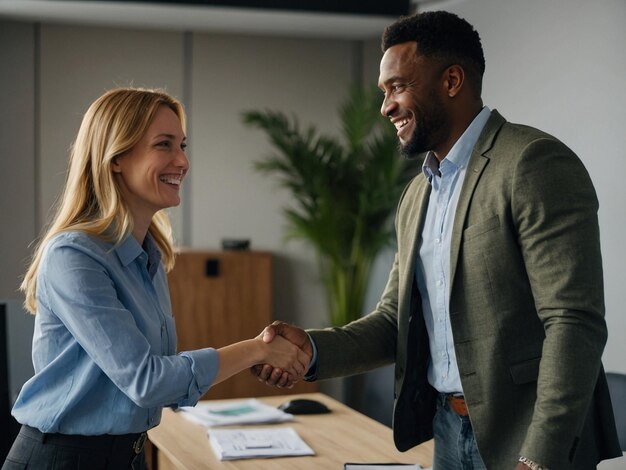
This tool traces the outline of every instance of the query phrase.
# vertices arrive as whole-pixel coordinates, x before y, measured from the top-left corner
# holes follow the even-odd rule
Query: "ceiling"
[[[354,39],[380,38],[381,31],[396,17],[383,16],[258,9],[217,6],[169,4],[153,4],[142,2],[54,0],[0,0],[0,18],[27,21],[123,27],[246,34],[276,35]],[[417,0],[412,0],[413,9]]]

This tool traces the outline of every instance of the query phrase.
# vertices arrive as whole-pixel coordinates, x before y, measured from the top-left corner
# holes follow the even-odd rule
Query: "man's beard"
[[[420,154],[428,151],[428,147],[426,139],[423,133],[423,128],[417,124],[409,140],[404,145],[399,141],[399,149],[402,156],[406,159],[414,159]]]
[[[430,107],[427,120],[424,116],[424,113],[414,113],[415,127],[409,140],[405,144],[399,143],[399,149],[402,155],[407,159],[412,159],[423,153],[427,152],[434,149],[441,138],[442,132],[448,128],[448,119],[443,109],[441,102],[431,93],[432,103]]]

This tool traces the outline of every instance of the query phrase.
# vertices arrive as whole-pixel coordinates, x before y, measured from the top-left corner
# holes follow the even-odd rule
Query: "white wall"
[[[445,9],[456,13],[474,25],[482,38],[487,63],[483,90],[484,104],[499,110],[508,120],[535,126],[556,136],[576,152],[585,164],[592,177],[600,202],[600,221],[605,281],[606,317],[609,329],[609,337],[603,359],[606,370],[626,373],[626,315],[623,309],[624,297],[623,279],[626,266],[626,161],[624,153],[626,146],[626,90],[623,86],[626,82],[626,3],[622,0],[535,0],[515,1],[487,0],[465,0],[437,4],[432,9]]]

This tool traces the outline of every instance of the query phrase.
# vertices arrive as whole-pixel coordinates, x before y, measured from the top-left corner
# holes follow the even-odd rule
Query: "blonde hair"
[[[153,90],[134,88],[118,88],[107,92],[93,103],[85,114],[71,151],[65,186],[53,220],[35,249],[32,260],[20,288],[25,294],[25,308],[34,315],[37,309],[36,294],[38,273],[43,252],[47,242],[61,231],[78,230],[118,244],[134,229],[132,215],[113,177],[112,164],[115,158],[130,150],[143,137],[160,106],[165,105],[172,109],[180,119],[184,131],[185,115],[182,103],[160,90]],[[166,270],[170,271],[174,264],[174,257],[171,226],[166,213],[160,210],[153,217],[149,231],[160,251]]]

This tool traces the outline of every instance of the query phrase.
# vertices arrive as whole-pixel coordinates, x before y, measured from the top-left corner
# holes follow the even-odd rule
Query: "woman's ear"
[[[120,157],[116,156],[112,158],[111,163],[111,168],[114,174],[115,173],[121,173],[121,167],[118,160],[119,158]]]

